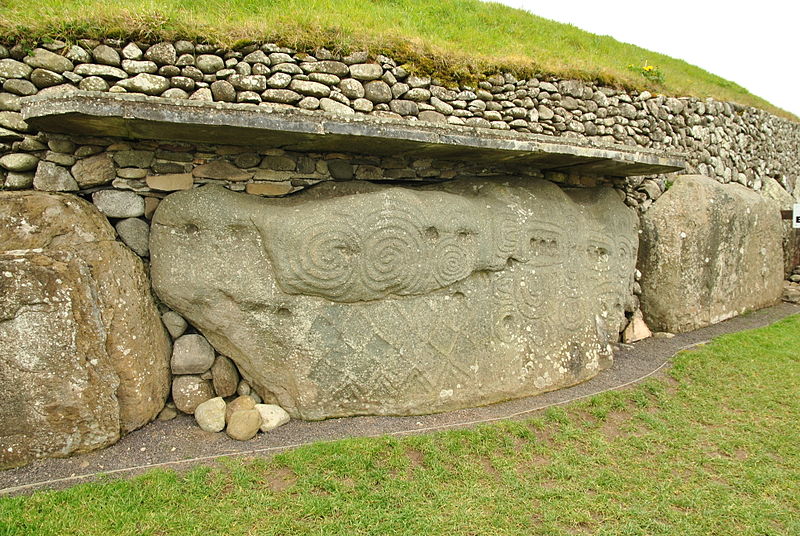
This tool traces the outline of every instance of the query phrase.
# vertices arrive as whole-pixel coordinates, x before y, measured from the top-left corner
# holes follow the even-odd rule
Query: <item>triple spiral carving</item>
[[[390,294],[405,295],[425,293],[449,285],[466,277],[474,270],[477,259],[477,245],[474,235],[445,233],[431,237],[429,233],[432,228],[412,203],[394,199],[391,207],[374,211],[365,216],[351,217],[340,214],[326,214],[308,222],[297,235],[295,258],[289,266],[292,275],[285,283],[290,291],[344,301],[354,301],[376,299]]]

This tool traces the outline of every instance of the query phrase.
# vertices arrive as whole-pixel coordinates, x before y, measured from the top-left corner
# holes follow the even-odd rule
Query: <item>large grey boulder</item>
[[[793,228],[791,219],[783,220],[783,242],[784,264],[784,274],[787,278],[791,275],[794,268],[800,264],[800,234]],[[766,198],[775,202],[780,210],[792,210],[796,199],[788,192],[775,180],[769,177],[764,177],[762,183],[761,194]]]
[[[170,346],[152,297],[142,261],[116,240],[109,222],[90,204],[73,195],[32,192],[4,192],[0,194],[0,364],[0,467],[19,465],[38,457],[63,456],[102,447],[155,418],[163,407],[169,390],[169,366]]]
[[[544,392],[586,380],[611,363],[611,347],[624,325],[624,310],[631,305],[637,243],[635,215],[611,189],[564,190],[546,181],[508,179],[503,181],[477,180],[413,189],[356,182],[325,183],[289,198],[267,200],[213,186],[173,194],[162,201],[155,213],[151,233],[151,265],[154,287],[163,301],[197,327],[220,353],[230,357],[263,400],[281,405],[294,417],[313,419],[360,414],[420,414],[477,405]]]
[[[721,184],[710,178],[702,176],[681,176],[642,217],[639,269],[643,274],[640,282],[642,290],[641,307],[649,327],[657,331],[682,332],[717,323],[750,310],[758,309],[776,303],[780,297],[783,277],[782,233],[779,206],[739,184]]]

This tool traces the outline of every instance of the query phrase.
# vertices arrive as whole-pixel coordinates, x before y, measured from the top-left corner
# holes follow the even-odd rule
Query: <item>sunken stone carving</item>
[[[748,311],[772,305],[780,299],[783,279],[782,230],[779,204],[737,184],[721,184],[708,177],[696,175],[679,176],[674,185],[642,216],[642,236],[639,263],[642,279],[641,307],[648,325],[659,331],[683,332],[720,322]]]
[[[174,194],[162,201],[154,217],[151,239],[153,284],[162,300],[197,326],[221,354],[230,356],[266,403],[277,402],[294,417],[312,419],[361,414],[420,414],[478,405],[547,391],[584,381],[611,363],[610,342],[616,341],[630,307],[637,246],[637,218],[612,189],[563,190],[548,181],[516,180],[471,180],[411,189],[353,182],[323,184],[290,198],[265,200],[211,186]]]

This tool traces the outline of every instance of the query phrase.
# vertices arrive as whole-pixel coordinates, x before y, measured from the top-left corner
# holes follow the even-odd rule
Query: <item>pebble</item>
[[[89,63],[78,65],[73,72],[82,76],[95,76],[107,79],[123,79],[128,77],[127,73],[123,70],[117,67],[108,65],[88,64]]]
[[[18,112],[21,110],[20,97],[18,96],[7,93],[0,93],[0,111],[13,111]]]
[[[320,101],[320,108],[324,111],[332,114],[341,115],[352,115],[356,112],[352,108],[346,105],[331,99],[327,98],[321,98]]]
[[[90,53],[80,46],[78,45],[72,45],[69,49],[65,55],[66,58],[75,63],[86,63],[91,62],[92,58]]]
[[[7,58],[0,60],[0,78],[13,79],[23,79],[29,77],[34,68],[22,62],[12,59]]]
[[[242,91],[251,91],[258,92],[266,90],[267,86],[267,78],[262,75],[241,75],[237,74],[229,77],[228,80],[235,89]]]
[[[157,96],[169,89],[170,83],[168,79],[162,76],[152,74],[142,73],[130,78],[119,81],[116,85],[125,89],[130,92],[147,94],[145,95]]]
[[[178,173],[176,174],[150,175],[146,176],[146,182],[147,186],[154,190],[163,191],[175,191],[192,189],[194,178],[190,173]]]
[[[331,91],[330,87],[321,83],[309,81],[294,80],[289,84],[289,89],[298,93],[319,98],[330,96]]]
[[[256,409],[249,409],[235,412],[230,416],[226,430],[227,435],[232,439],[240,441],[245,441],[253,438],[258,432],[262,423],[261,413]]]
[[[156,63],[151,61],[145,61],[125,59],[122,62],[122,68],[129,74],[134,74],[147,73],[152,74],[158,72],[158,67]]]
[[[128,191],[110,190],[101,190],[92,194],[92,200],[96,207],[104,214],[109,217],[116,218],[136,218],[144,214],[144,199],[139,195],[133,192]]]
[[[363,84],[357,80],[351,79],[343,79],[339,84],[339,88],[343,94],[347,97],[351,99],[359,99],[365,97],[365,90]]]
[[[203,431],[214,433],[220,432],[225,428],[226,420],[226,404],[222,397],[218,396],[200,403],[195,409],[194,415],[197,423]]]
[[[223,59],[215,55],[204,54],[197,57],[195,61],[195,65],[202,73],[209,74],[213,74],[224,68],[224,63]]]
[[[242,170],[224,160],[215,160],[215,161],[195,167],[192,172],[192,175],[197,178],[202,178],[235,181],[245,181],[253,178],[253,172]]]
[[[101,44],[94,48],[92,54],[96,63],[103,65],[118,67],[121,63],[121,59],[119,53],[109,46]]]
[[[122,57],[128,60],[140,60],[143,56],[143,52],[139,46],[135,43],[131,42],[126,45],[122,50]],[[124,59],[123,62],[124,65]]]
[[[211,84],[210,88],[214,100],[220,102],[234,102],[236,99],[236,90],[232,84],[224,80],[217,80]]]
[[[230,423],[230,419],[234,413],[241,411],[250,410],[255,408],[255,404],[254,400],[250,396],[244,395],[245,396],[240,396],[231,401],[227,406],[226,413],[226,421]]]
[[[173,407],[165,406],[158,415],[158,420],[162,421],[166,421],[174,419],[178,414],[177,410]]]
[[[298,102],[298,107],[302,109],[311,110],[317,110],[320,106],[320,100],[314,97],[305,97]]]
[[[241,396],[248,396],[251,392],[251,386],[246,380],[242,379],[237,387],[237,394]]]
[[[59,73],[73,70],[74,66],[73,62],[63,56],[41,48],[35,48],[30,54],[25,57],[24,62],[31,67],[35,69],[42,69]]]
[[[123,242],[135,253],[141,257],[149,257],[149,241],[150,225],[145,221],[138,218],[127,218],[119,221],[115,226],[118,235]]]
[[[5,186],[6,189],[13,190],[29,189],[33,187],[34,173],[29,172],[25,173],[13,172],[9,172],[6,177]]]
[[[214,397],[213,388],[210,381],[203,379],[196,375],[179,375],[173,377],[172,388],[172,398],[178,410],[184,413],[193,414],[197,406],[203,402]]]
[[[170,65],[175,63],[177,58],[177,53],[173,44],[168,42],[163,42],[152,45],[147,50],[144,54],[144,58],[153,62],[160,66],[163,65]]]
[[[288,74],[284,73],[278,72],[269,77],[266,82],[270,88],[278,89],[282,89],[288,86],[292,81],[292,76]]]
[[[262,422],[260,429],[261,432],[267,432],[275,429],[289,422],[291,417],[289,415],[284,409],[279,406],[270,404],[256,404],[255,408],[261,414]]]
[[[184,318],[178,313],[174,311],[167,311],[162,314],[162,322],[166,328],[172,339],[176,339],[182,335],[188,327],[188,324]]]
[[[32,154],[24,153],[12,153],[1,156],[0,159],[0,167],[10,171],[23,172],[32,170],[36,168],[39,162],[39,158]]]
[[[354,79],[364,81],[379,80],[383,74],[383,69],[378,63],[364,63],[362,64],[355,64],[350,66],[350,74]]]
[[[82,188],[92,187],[106,184],[112,181],[116,175],[114,164],[108,154],[101,154],[80,160],[72,166],[71,172],[75,179]]]
[[[42,191],[64,192],[79,191],[79,186],[68,170],[50,162],[40,161],[38,165],[33,182],[34,189]]]
[[[33,83],[27,80],[17,79],[8,79],[3,84],[3,90],[16,95],[23,96],[30,96],[37,93],[37,88]]]
[[[226,397],[236,394],[240,378],[238,370],[235,365],[228,357],[221,355],[217,355],[211,369],[213,385],[215,391],[219,396]]]
[[[102,78],[95,76],[92,76],[85,78],[79,82],[79,89],[86,91],[107,91],[109,88],[109,84]]]
[[[393,100],[389,103],[391,111],[398,114],[402,116],[417,116],[419,112],[419,109],[416,102],[408,100]]]
[[[173,374],[202,374],[210,369],[214,362],[215,358],[215,353],[213,348],[205,338],[199,334],[187,334],[179,337],[174,341],[171,362],[171,369]]]
[[[371,81],[364,84],[364,97],[374,103],[390,103],[393,98],[392,91],[388,84],[379,80]]]

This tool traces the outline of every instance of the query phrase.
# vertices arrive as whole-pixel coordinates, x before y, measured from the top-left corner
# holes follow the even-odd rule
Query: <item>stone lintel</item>
[[[294,151],[337,152],[382,155],[402,155],[418,158],[479,162],[586,175],[625,176],[667,173],[683,169],[686,162],[679,156],[637,147],[601,144],[586,139],[564,138],[452,125],[445,125],[369,116],[340,116],[270,104],[254,105],[164,99],[139,95],[116,95],[105,93],[77,91],[53,96],[35,96],[23,99],[22,115],[30,126],[42,131],[82,135],[180,141],[278,148]]]

